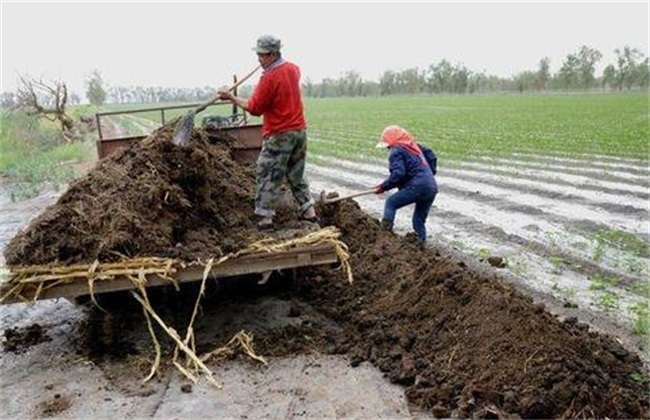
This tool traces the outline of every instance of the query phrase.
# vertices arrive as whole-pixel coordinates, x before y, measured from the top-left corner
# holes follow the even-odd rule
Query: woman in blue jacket
[[[411,134],[404,129],[396,125],[391,125],[384,129],[377,147],[389,148],[389,177],[375,188],[375,192],[379,194],[397,187],[397,192],[393,194],[386,200],[382,221],[382,226],[391,231],[397,210],[407,205],[415,203],[415,207],[412,219],[412,224],[418,238],[422,242],[426,242],[426,220],[437,193],[437,184],[435,178],[437,162],[437,158],[434,152],[426,146],[416,143]]]

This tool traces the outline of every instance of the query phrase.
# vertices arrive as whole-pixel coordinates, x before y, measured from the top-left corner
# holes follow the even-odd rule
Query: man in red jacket
[[[264,72],[250,98],[238,97],[227,91],[218,91],[219,99],[228,100],[256,116],[263,115],[262,133],[264,141],[257,163],[255,214],[262,216],[257,227],[262,230],[272,229],[277,198],[281,184],[286,178],[293,194],[299,205],[300,219],[314,222],[318,221],[305,172],[305,163],[307,144],[306,128],[300,86],[300,70],[298,66],[283,59],[280,52],[281,44],[279,39],[269,34],[259,37],[255,49]]]

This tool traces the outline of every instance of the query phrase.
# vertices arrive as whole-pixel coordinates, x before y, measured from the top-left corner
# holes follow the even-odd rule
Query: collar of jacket
[[[279,57],[279,58],[269,65],[269,67],[263,70],[263,73],[265,73],[277,67],[285,62],[285,59],[281,57]]]

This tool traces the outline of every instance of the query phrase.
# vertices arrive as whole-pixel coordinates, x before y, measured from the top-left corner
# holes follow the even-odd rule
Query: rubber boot
[[[382,228],[388,231],[392,232],[393,228],[393,221],[386,219],[382,219],[381,224]]]

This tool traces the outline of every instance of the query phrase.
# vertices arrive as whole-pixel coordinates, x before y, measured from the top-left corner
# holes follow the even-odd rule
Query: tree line
[[[650,77],[649,58],[637,49],[628,46],[615,50],[617,58],[615,64],[610,64],[605,67],[601,76],[596,76],[596,67],[602,58],[602,52],[583,45],[576,53],[567,55],[558,71],[552,75],[550,71],[550,60],[547,56],[540,60],[537,69],[533,71],[524,71],[509,78],[503,78],[481,72],[472,71],[462,64],[454,65],[445,59],[424,69],[412,68],[400,71],[388,70],[381,74],[378,82],[363,80],[357,71],[350,70],[337,79],[323,79],[321,83],[311,83],[308,79],[303,85],[305,95],[309,97],[366,96],[379,96],[399,94],[465,94],[508,91],[525,92],[556,90],[582,90],[599,89],[619,90],[637,88],[648,88]]]
[[[567,55],[558,71],[552,75],[550,68],[550,60],[547,56],[540,60],[536,69],[522,72],[508,78],[472,71],[462,64],[453,64],[445,59],[430,65],[426,69],[412,68],[399,71],[387,70],[381,74],[378,81],[364,80],[356,70],[345,71],[339,78],[326,78],[316,84],[308,78],[302,84],[304,96],[313,98],[332,97],[378,96],[412,94],[467,94],[510,91],[521,92],[600,89],[621,91],[636,88],[648,88],[650,77],[649,58],[638,49],[627,46],[615,50],[616,62],[605,66],[601,75],[596,75],[596,67],[602,59],[602,52],[587,46],[582,46],[576,52]],[[107,103],[151,103],[196,102],[208,100],[214,96],[215,87],[180,88],[108,86],[99,71],[93,70],[86,81],[86,97],[92,105],[101,105]],[[17,92],[2,92],[2,107],[12,108],[35,102],[47,105],[56,100],[51,94],[52,89],[42,81],[36,81],[24,76]],[[74,94],[67,96],[68,104],[80,103],[81,99]],[[250,95],[252,86],[244,86],[239,93],[245,96]],[[52,82],[55,89],[59,89],[63,81]],[[36,92],[34,86],[44,88]]]

